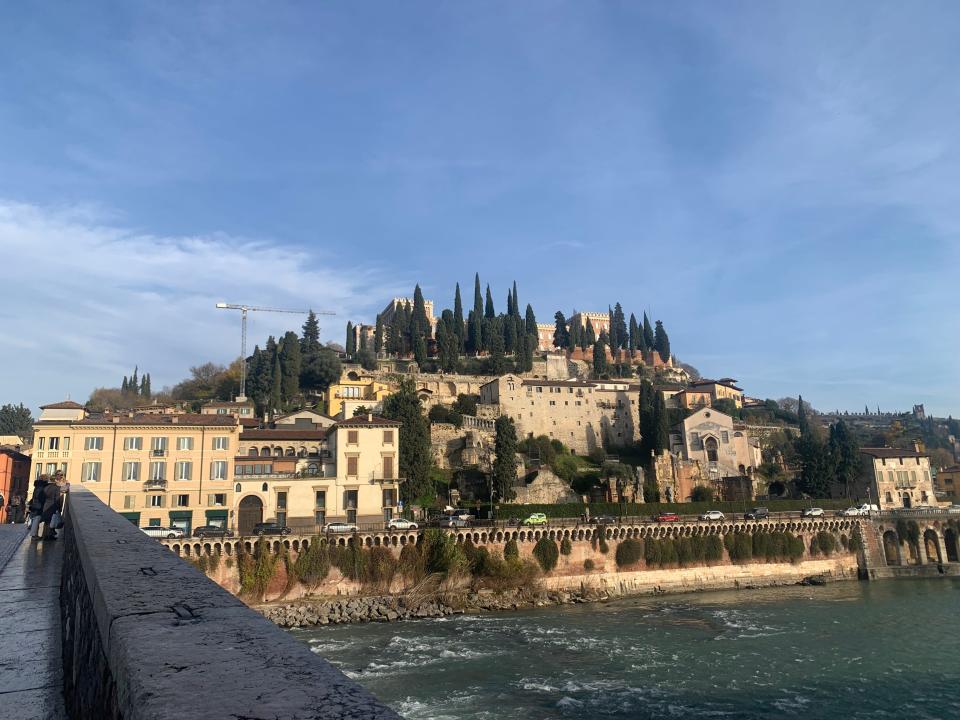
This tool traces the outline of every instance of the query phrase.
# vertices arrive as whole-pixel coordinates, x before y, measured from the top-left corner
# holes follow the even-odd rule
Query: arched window
[[[708,461],[713,462],[718,462],[718,446],[717,441],[714,437],[709,437],[705,440],[704,444],[707,454]]]
[[[294,448],[292,447],[287,447],[285,453],[286,456],[291,457],[295,456],[296,452]]]
[[[267,492],[268,490],[268,485],[265,481],[262,485],[262,492]]]
[[[304,457],[307,455],[307,451],[305,447],[301,446],[298,451],[298,457]]]
[[[273,453],[274,457],[281,457],[283,454],[283,449],[280,447],[275,447]]]
[[[310,474],[318,474],[319,470],[318,464],[312,462],[307,464],[307,472]]]
[[[237,483],[235,487],[235,492],[240,493],[241,491],[241,484],[239,483]]]
[[[259,454],[259,449],[255,447],[251,447],[248,452],[249,457],[257,457]]]
[[[268,457],[271,455],[271,451],[270,447],[265,446],[261,448],[260,456]]]

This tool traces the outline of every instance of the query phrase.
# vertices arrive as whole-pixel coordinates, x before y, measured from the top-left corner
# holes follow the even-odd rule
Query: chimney
[[[373,421],[373,417],[372,413],[369,413],[368,412],[367,417],[368,422],[372,422]]]
[[[178,424],[178,420],[179,420],[178,416],[174,415],[172,416],[171,417],[171,423],[174,424]]]
[[[115,415],[111,417],[113,424],[119,424],[120,420],[120,416],[116,415]]]

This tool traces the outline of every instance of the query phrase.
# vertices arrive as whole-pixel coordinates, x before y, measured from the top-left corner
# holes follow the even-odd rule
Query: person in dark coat
[[[43,504],[41,517],[41,521],[44,525],[44,529],[43,540],[53,540],[57,539],[57,535],[53,527],[51,522],[55,513],[60,512],[61,502],[61,492],[58,480],[62,480],[62,476],[58,475],[44,487],[43,494]]]
[[[44,502],[44,491],[48,481],[48,475],[40,475],[34,482],[34,489],[28,507],[31,523],[30,527],[31,539],[39,539],[39,530]]]

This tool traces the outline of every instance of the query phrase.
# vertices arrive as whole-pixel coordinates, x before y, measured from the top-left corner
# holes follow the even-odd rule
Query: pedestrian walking
[[[50,482],[44,487],[43,494],[44,499],[42,509],[41,520],[44,526],[43,540],[57,540],[56,528],[59,524],[62,505],[61,484],[63,480],[63,474],[58,472]]]
[[[30,531],[31,539],[35,540],[39,539],[39,530],[44,502],[44,491],[49,481],[49,476],[45,475],[40,475],[34,482],[34,489],[28,507],[30,522]]]

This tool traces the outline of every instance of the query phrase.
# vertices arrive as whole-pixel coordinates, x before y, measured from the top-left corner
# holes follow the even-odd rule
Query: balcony
[[[381,474],[371,473],[368,479],[371,484],[390,484],[394,483],[399,484],[405,481],[403,479],[395,476],[385,477]]]
[[[148,491],[153,490],[165,490],[167,486],[167,479],[151,479],[144,481],[144,490]]]

